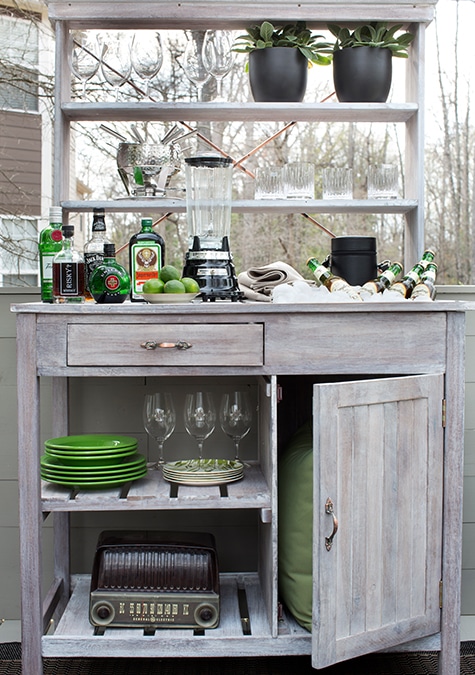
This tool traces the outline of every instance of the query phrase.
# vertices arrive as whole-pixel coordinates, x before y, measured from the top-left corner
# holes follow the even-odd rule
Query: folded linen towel
[[[258,301],[272,302],[272,290],[278,285],[304,279],[301,274],[285,262],[278,261],[273,263],[259,267],[250,268],[246,271],[238,274],[238,282],[241,290],[247,299]]]

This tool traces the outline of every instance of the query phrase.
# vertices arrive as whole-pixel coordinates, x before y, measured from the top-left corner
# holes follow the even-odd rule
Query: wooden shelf
[[[64,116],[70,121],[95,121],[99,122],[122,121],[227,121],[242,121],[265,122],[274,121],[323,122],[404,123],[411,119],[418,111],[418,103],[350,103],[232,103],[171,103],[149,102],[125,103],[110,102],[105,103],[69,102],[62,104],[61,109]]]
[[[271,508],[270,490],[258,464],[251,464],[245,468],[244,478],[240,481],[219,486],[189,486],[172,484],[164,480],[160,470],[149,469],[147,476],[121,487],[110,489],[76,491],[69,488],[42,481],[42,508],[44,512],[57,511],[98,511],[200,509],[264,509],[263,517],[267,519],[266,510]]]
[[[395,200],[371,200],[367,199],[359,200],[242,200],[233,202],[232,210],[237,213],[256,213],[285,214],[302,213],[313,214],[317,213],[326,214],[341,213],[406,214],[417,208],[418,202],[414,200],[399,199]],[[70,212],[92,212],[92,208],[105,208],[109,212],[136,212],[151,211],[159,213],[186,213],[186,200],[174,200],[149,197],[151,198],[134,198],[111,201],[104,200],[86,201],[64,201],[61,205],[64,210]]]
[[[311,653],[311,635],[290,618],[285,618],[279,625],[279,641],[273,637],[267,617],[258,574],[220,574],[220,586],[221,620],[217,628],[204,631],[206,635],[194,635],[192,629],[157,629],[155,636],[144,636],[143,630],[122,628],[106,629],[104,635],[94,635],[94,627],[88,622],[90,579],[88,575],[73,577],[74,588],[71,598],[53,635],[47,635],[42,638],[43,657],[66,657],[71,658],[88,656],[105,658],[122,657],[155,657],[198,656],[257,656],[289,654],[302,655]],[[238,584],[246,590],[251,630],[251,635],[243,635],[237,595]]]

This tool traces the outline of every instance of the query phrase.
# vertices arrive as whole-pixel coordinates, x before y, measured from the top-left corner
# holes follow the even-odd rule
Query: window
[[[29,19],[7,14],[0,14],[0,48],[1,52],[0,65],[0,108],[27,111],[38,111],[38,68],[39,56],[38,33],[37,24]]]
[[[37,241],[38,223],[36,219],[5,217],[0,219],[0,286],[39,286]]]

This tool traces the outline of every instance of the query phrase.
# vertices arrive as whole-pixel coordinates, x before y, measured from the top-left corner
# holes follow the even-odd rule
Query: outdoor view
[[[471,104],[473,80],[473,43],[468,32],[475,19],[475,3],[470,0],[438,0],[436,21],[427,29],[426,86],[425,235],[425,245],[437,252],[438,284],[475,284],[474,169],[475,122]],[[204,137],[237,159],[250,155],[233,173],[233,198],[253,199],[254,181],[249,174],[266,165],[283,166],[294,159],[310,162],[315,166],[317,200],[322,197],[322,170],[330,165],[353,168],[353,197],[365,198],[369,165],[385,163],[398,165],[401,196],[404,184],[404,125],[316,123],[279,124],[275,123],[212,123],[198,126],[199,133],[180,142],[185,155],[211,151]],[[245,67],[247,55],[236,53],[232,67],[217,84],[215,77],[197,84],[186,67],[185,49],[189,41],[199,43],[203,36],[161,30],[162,62],[157,74],[148,79],[133,69],[123,85],[106,81],[100,68],[89,78],[72,77],[74,100],[106,101],[146,100],[147,91],[152,101],[179,101],[214,100],[218,92],[226,101],[252,101]],[[46,139],[53,114],[53,90],[51,28],[40,16],[2,9],[0,1],[0,110],[43,112],[42,133]],[[305,263],[310,255],[322,260],[331,251],[329,234],[301,215],[243,214],[234,214],[231,235],[233,254],[237,271],[281,259],[307,275]],[[4,140],[0,138],[0,283],[4,286],[38,285],[36,250],[36,230],[46,226],[52,184],[43,177],[40,213],[21,207],[28,201],[24,186],[17,176],[6,175],[2,159]],[[127,196],[117,169],[118,135],[130,141],[139,136],[146,140],[160,140],[173,124],[157,122],[131,124],[109,123],[106,130],[98,123],[86,122],[74,126],[76,190],[71,199],[119,199]],[[379,259],[401,259],[403,249],[404,215],[318,215],[318,221],[333,234],[376,235]],[[172,214],[156,228],[167,242],[167,262],[181,267],[188,245],[186,215]],[[119,250],[140,227],[141,216],[159,217],[158,213],[105,213],[109,236]],[[332,66],[312,66],[305,101],[337,100],[333,95]],[[393,85],[388,102],[403,102],[405,59],[393,58]],[[74,217],[80,246],[90,237],[91,213]],[[177,197],[184,196],[184,171],[171,178],[170,186]],[[42,157],[43,172],[52,169],[52,159]],[[254,154],[254,149],[275,134],[275,139]],[[139,49],[140,36],[136,34],[131,53]],[[329,31],[317,31],[329,39]],[[118,259],[126,262],[125,251]]]

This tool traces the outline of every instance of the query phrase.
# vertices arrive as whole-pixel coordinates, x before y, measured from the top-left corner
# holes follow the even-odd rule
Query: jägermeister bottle
[[[362,301],[362,299],[357,291],[347,282],[343,278],[333,275],[330,270],[321,263],[316,258],[311,258],[307,261],[307,265],[314,275],[318,283],[326,287],[330,292],[343,291],[353,300],[358,301]]]
[[[377,293],[381,293],[392,285],[402,270],[402,264],[399,262],[395,262],[390,264],[388,268],[377,277],[376,279],[369,281],[362,286],[362,296],[366,293],[372,295]]]
[[[421,275],[421,280],[415,287],[411,295],[411,299],[421,298],[434,300],[437,292],[435,284],[437,272],[437,265],[434,263],[429,263],[424,271]]]
[[[38,247],[40,268],[41,290],[41,298],[43,302],[53,303],[53,262],[54,256],[62,249],[62,211],[61,207],[51,207],[49,211],[49,225],[42,230],[39,237]]]
[[[146,281],[154,278],[158,278],[160,270],[164,266],[165,254],[165,243],[162,237],[157,233],[153,231],[153,223],[152,219],[144,218],[141,222],[142,227],[140,232],[132,236],[129,242],[129,266],[131,281],[131,301],[143,301],[143,286]]]
[[[123,266],[118,263],[115,256],[115,245],[112,243],[105,243],[104,248],[103,261],[95,267],[89,280],[89,286],[92,297],[96,302],[101,304],[112,303],[121,303],[126,300],[130,292],[130,276]]]

